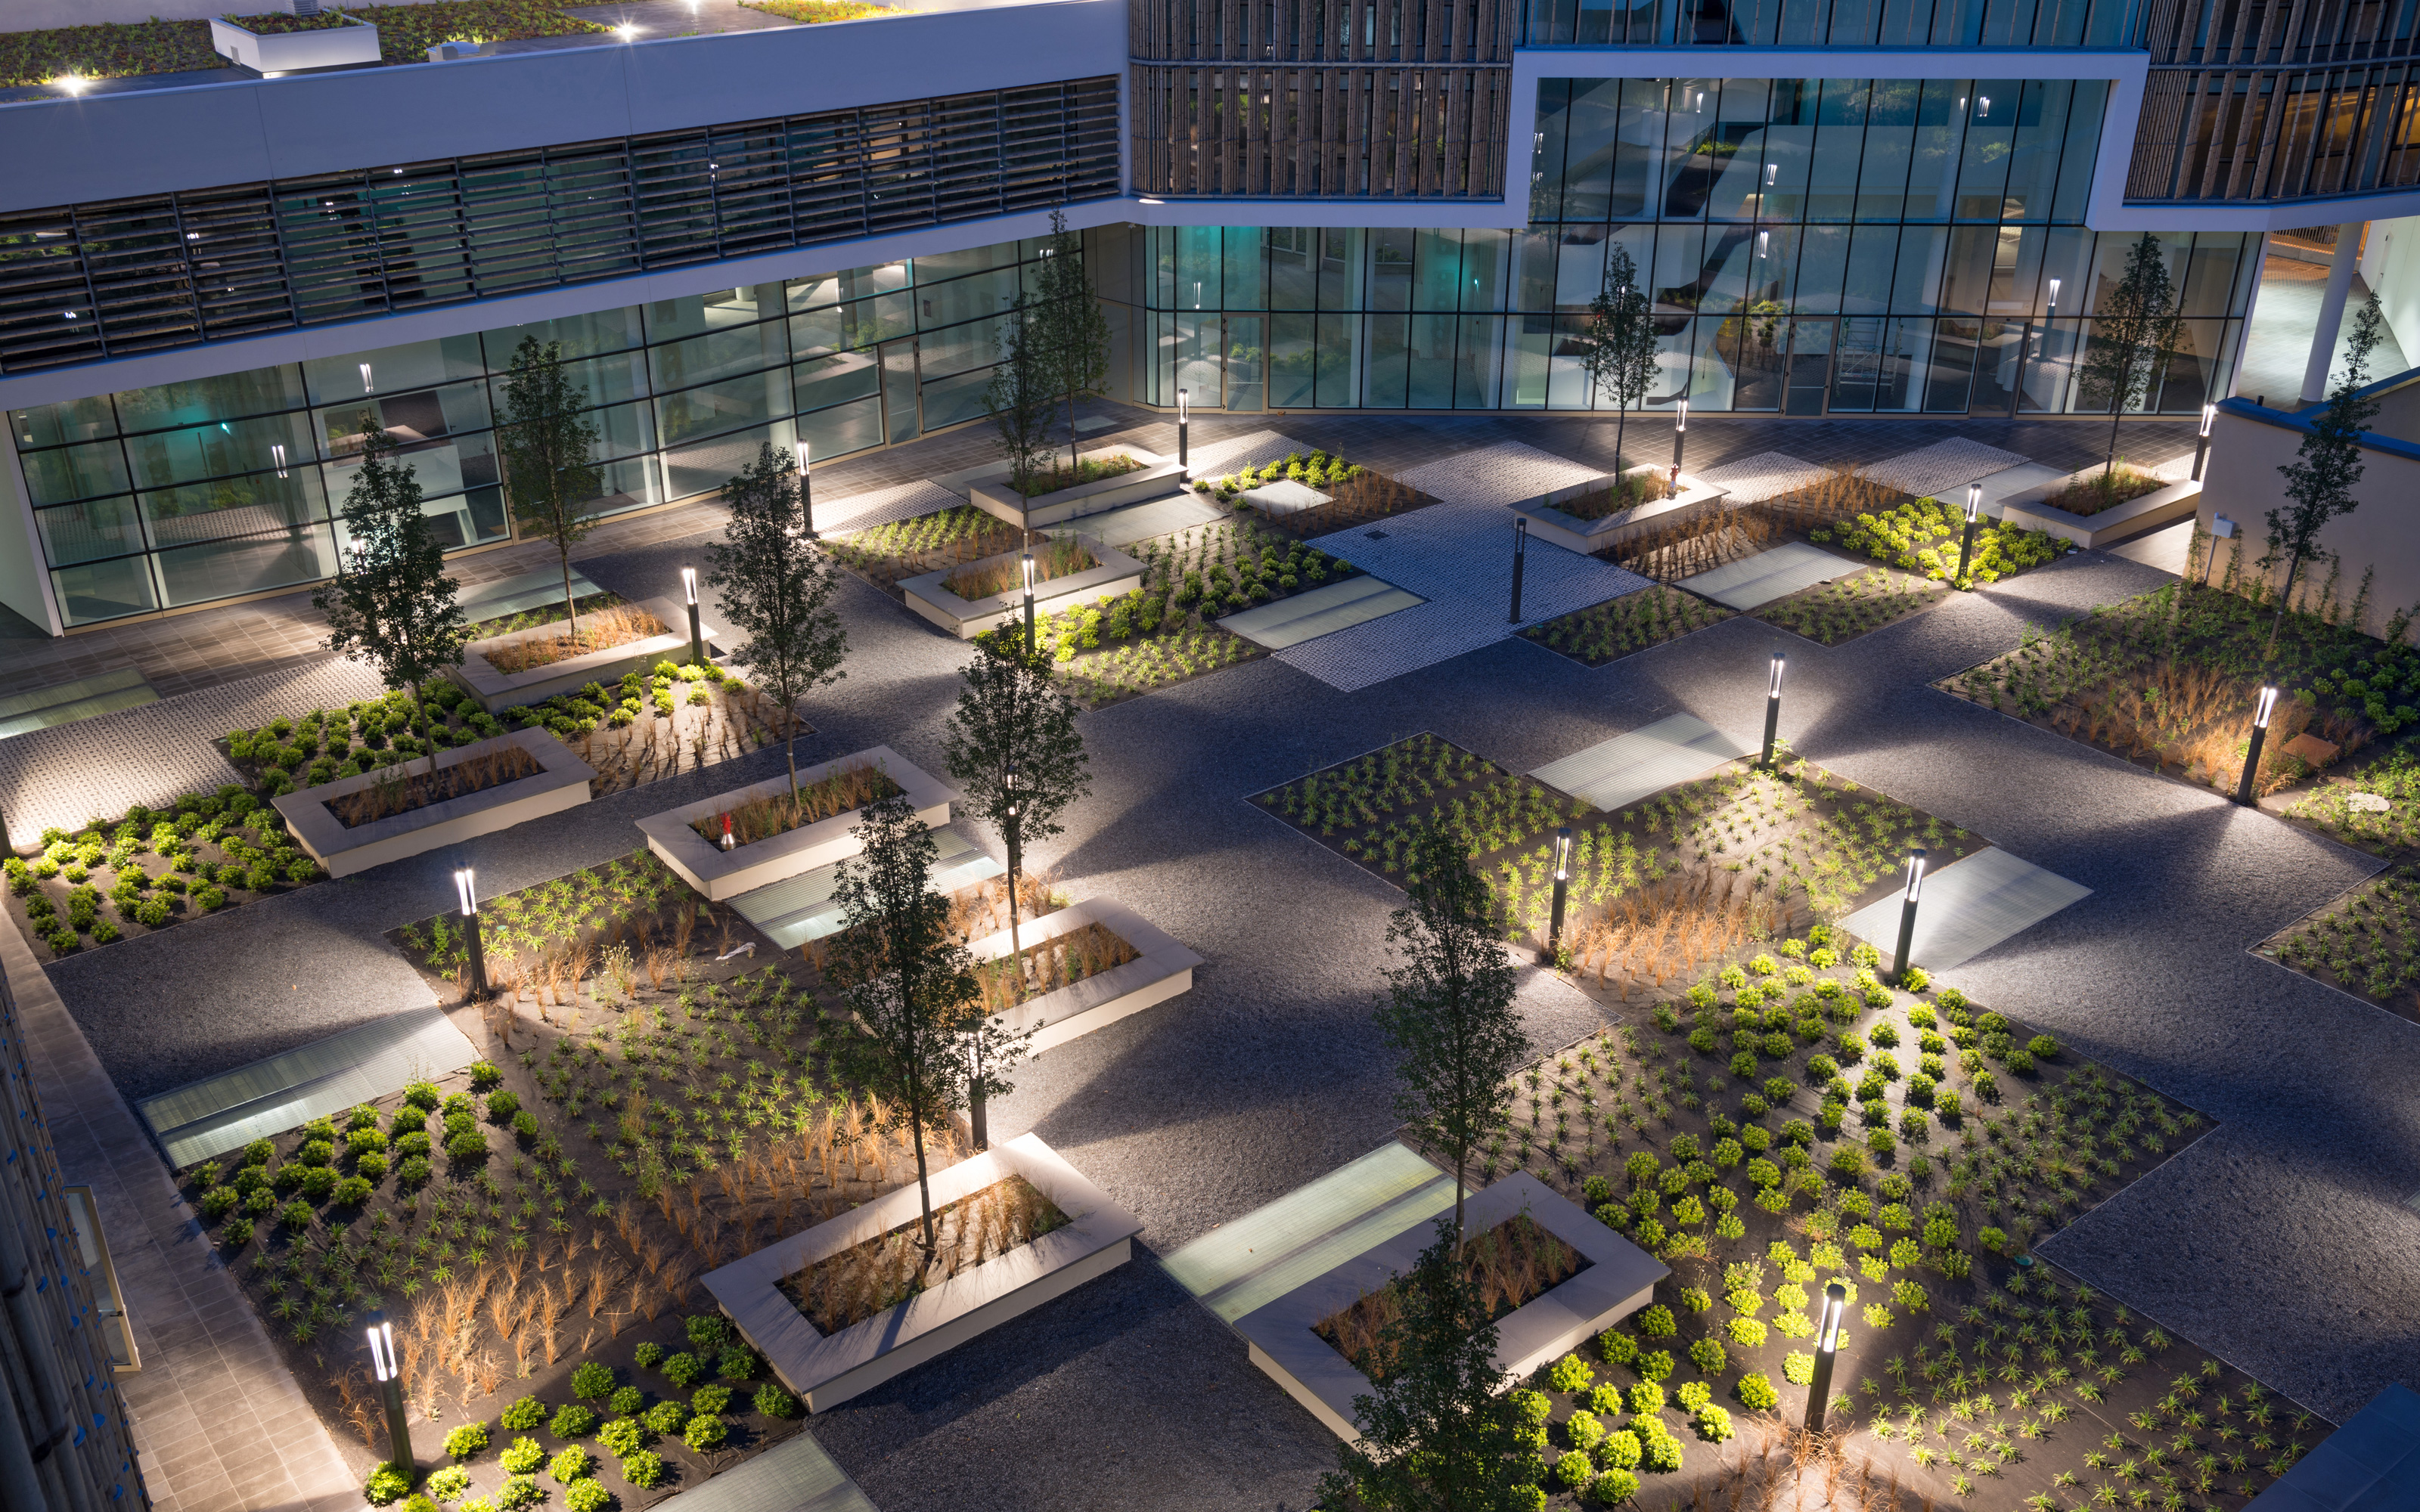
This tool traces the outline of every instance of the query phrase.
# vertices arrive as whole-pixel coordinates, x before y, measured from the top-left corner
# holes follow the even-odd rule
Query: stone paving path
[[[1391,1075],[1368,1019],[1393,888],[1259,811],[1247,795],[1423,729],[1523,771],[1683,712],[1745,744],[1760,735],[1768,656],[1792,651],[1783,731],[1799,751],[2093,889],[2091,897],[1947,975],[1958,986],[2212,1116],[2216,1132],[2044,1246],[2062,1264],[2315,1409],[2341,1417],[2390,1379],[2420,1379],[2420,1216],[2401,1205],[2420,1180],[2420,1028],[2253,957],[2247,948],[2373,872],[2368,859],[1927,687],[2065,617],[2163,581],[2152,566],[2086,552],[1829,650],[1740,618],[1595,671],[1512,640],[1347,694],[1271,657],[1085,716],[1095,791],[1034,862],[1131,905],[1207,958],[1193,992],[1020,1066],[991,1115],[1000,1137],[1035,1131],[1145,1221],[1141,1252],[1161,1255],[1378,1147],[1393,1125]],[[1140,1254],[1136,1262],[814,1423],[813,1433],[886,1511],[1107,1504],[1301,1508],[1335,1445],[1177,1285]],[[202,1074],[224,1018],[241,1024],[228,1064],[413,1000],[380,931],[431,911],[444,895],[443,863],[425,857],[59,964],[51,980],[111,1067],[116,1092],[85,1078],[56,1100],[104,1111],[119,1093]],[[849,679],[817,698],[801,761],[881,742],[934,764],[965,651],[855,582],[843,594],[853,647]],[[1774,451],[1824,464],[1886,457],[1962,434],[2067,471],[2100,456],[2093,426],[1699,424],[1690,440],[1701,466]],[[1281,436],[1400,471],[1507,440],[1601,471],[1612,428],[1575,422],[1283,416]],[[634,816],[779,769],[771,751],[475,842],[476,864],[496,888],[521,886],[630,849]],[[710,517],[582,559],[597,581],[631,593],[670,579]],[[1531,989],[1524,1020],[1542,1047],[1564,1042],[1604,1020],[1585,999]],[[2146,463],[2192,448],[2190,425],[2129,426],[2125,450]],[[1117,439],[1172,451],[1172,427],[1140,418]],[[312,991],[259,976],[258,961],[306,962]],[[1196,426],[1201,443],[1271,427],[1258,417]],[[928,471],[981,459],[954,436],[929,454]],[[916,481],[868,466],[856,491]],[[157,1170],[131,1149],[116,1161],[130,1180]]]

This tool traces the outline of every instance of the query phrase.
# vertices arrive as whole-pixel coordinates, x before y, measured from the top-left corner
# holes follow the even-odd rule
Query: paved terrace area
[[[2420,1379],[2420,1216],[2402,1203],[2420,1184],[2420,1028],[2258,960],[2248,948],[2371,872],[2370,860],[1927,687],[2071,615],[2164,581],[2149,563],[2086,552],[1829,651],[1744,617],[1595,671],[1512,640],[1347,693],[1277,659],[1260,660],[1084,717],[1095,790],[1035,864],[1128,904],[1207,958],[1191,993],[1040,1057],[991,1113],[995,1139],[1038,1134],[1145,1223],[1136,1262],[812,1422],[811,1431],[885,1510],[1094,1506],[1304,1509],[1335,1444],[1151,1258],[1372,1150],[1389,1134],[1391,1078],[1368,1020],[1392,889],[1254,810],[1247,795],[1424,729],[1522,771],[1679,712],[1752,745],[1772,650],[1792,653],[1784,733],[1810,759],[1956,823],[2094,891],[2088,901],[1947,975],[1955,985],[2212,1116],[2216,1131],[2043,1246],[2062,1265],[2335,1421],[2393,1379]],[[56,1081],[79,1116],[427,999],[424,988],[378,936],[449,896],[440,864],[407,861],[56,964],[48,976],[106,1076]],[[965,651],[855,581],[843,602],[854,651],[845,681],[817,696],[801,762],[884,743],[935,770]],[[77,675],[111,657],[208,686],[306,652],[309,624],[286,599],[68,640],[9,673],[15,687]],[[2089,424],[1700,422],[1690,433],[1693,468],[1776,450],[1814,462],[1870,462],[1956,435],[2067,470],[2099,458],[2106,432]],[[1613,427],[1570,420],[1249,417],[1197,421],[1195,446],[1265,427],[1396,472],[1507,443],[1602,467]],[[506,889],[629,850],[635,816],[778,770],[774,752],[596,803],[473,846],[483,877]],[[591,579],[633,596],[665,591],[716,518],[702,505],[600,529],[578,560]],[[818,472],[819,501],[903,486],[983,461],[985,439],[967,430]],[[1591,1002],[1533,977],[1523,1000],[1537,1042],[1558,1044],[1603,1021]],[[181,1370],[194,1345],[168,1301],[135,1306],[145,1356]],[[1102,406],[1100,438],[1173,451],[1164,421]],[[2152,464],[2192,445],[2184,425],[2129,425],[2128,455]],[[537,555],[523,547],[467,561],[466,575],[528,571]],[[149,1416],[139,1427],[154,1466],[167,1466]],[[292,1491],[234,1504],[299,1505]]]

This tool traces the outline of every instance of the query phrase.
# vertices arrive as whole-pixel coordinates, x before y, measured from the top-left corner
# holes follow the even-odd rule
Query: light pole
[[[2204,404],[2198,433],[2191,481],[2202,482],[2205,461],[2217,407],[2213,404]]]
[[[1674,434],[1675,443],[1672,469],[1672,484],[1676,486],[1683,465],[1688,405],[1685,398],[1679,402],[1676,412]]]
[[[1511,599],[1508,621],[1516,624],[1522,619],[1521,605],[1528,523],[1526,515],[1515,515],[1515,541],[1512,578]]]
[[[1777,734],[1777,724],[1785,666],[1785,653],[1778,651],[1772,654],[1768,696],[1768,702],[1760,765],[1769,769],[1773,766]]]
[[[1551,964],[1558,959],[1560,935],[1564,922],[1573,832],[1568,826],[1558,828],[1555,845],[1555,868],[1549,929],[1542,962]]]
[[[366,1333],[375,1376],[380,1387],[391,1450],[390,1461],[411,1480],[418,1479],[407,1418],[399,1364],[395,1350],[392,1329],[381,1311],[373,1311],[366,1316]]]
[[[1031,550],[1022,553],[1021,562],[1025,650],[1029,660],[1035,655],[1036,628],[1035,588],[1035,562]]]
[[[1177,392],[1177,414],[1178,457],[1181,476],[1189,478],[1189,394],[1187,389],[1179,388]]]
[[[1964,586],[1968,576],[1973,542],[1981,507],[1982,485],[1978,482],[1969,485],[1960,558],[1956,578],[1956,586]]]
[[[703,645],[700,605],[697,591],[697,576],[694,568],[685,566],[681,572],[685,593],[692,664],[702,668],[706,664]]]
[[[1900,922],[1892,975],[1894,981],[1903,980],[1909,964],[1909,956],[1928,854],[1924,848],[1916,847],[1909,853]]]
[[[2279,694],[2278,688],[2273,686],[2265,686],[2260,688],[2248,746],[2247,754],[2236,795],[2238,805],[2257,806],[2257,774],[2273,710]]]
[[[1826,1286],[1822,1319],[1817,1335],[1815,1362],[1808,1394],[1805,1427],[1809,1432],[1823,1432],[1846,1296],[1843,1286],[1836,1282]]]
[[[806,539],[817,539],[817,532],[814,524],[810,471],[811,446],[808,441],[800,440],[793,443],[799,481],[799,497],[801,512],[802,533]]]
[[[476,900],[474,872],[470,866],[457,868],[454,876],[457,886],[462,926],[466,936],[471,972],[471,995],[473,1000],[483,1000],[490,994],[485,962],[481,921]]]

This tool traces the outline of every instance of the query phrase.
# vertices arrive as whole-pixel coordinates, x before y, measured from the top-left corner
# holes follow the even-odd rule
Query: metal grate
[[[710,261],[1112,195],[1119,192],[1117,79],[1101,78],[506,153],[379,166],[312,177],[0,215],[0,371],[20,372]]]

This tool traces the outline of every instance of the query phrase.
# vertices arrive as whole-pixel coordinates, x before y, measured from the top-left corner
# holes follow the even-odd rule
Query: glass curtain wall
[[[307,583],[334,573],[344,534],[339,518],[367,429],[382,426],[397,440],[426,495],[425,512],[449,549],[503,542],[512,535],[492,426],[515,349],[525,335],[562,343],[573,381],[587,392],[604,476],[597,512],[610,515],[714,491],[765,442],[806,441],[822,461],[980,417],[1001,319],[1040,253],[1031,240],[727,290],[580,316],[102,395],[9,413],[54,593],[70,625]]]
[[[2093,81],[1544,80],[1526,232],[1274,227],[1151,228],[1141,239],[1156,355],[1145,380],[1148,401],[1168,406],[1182,385],[1198,404],[1231,408],[1607,409],[1579,368],[1575,343],[1616,243],[1627,252],[1652,299],[1663,358],[1645,407],[1794,414],[2090,412],[2071,368],[2098,304],[2117,284],[2135,237],[2083,225],[2107,87]],[[2183,348],[2149,402],[2156,412],[2191,413],[2225,385],[2255,273],[2254,238],[2237,233],[2161,236],[2186,322]]]

